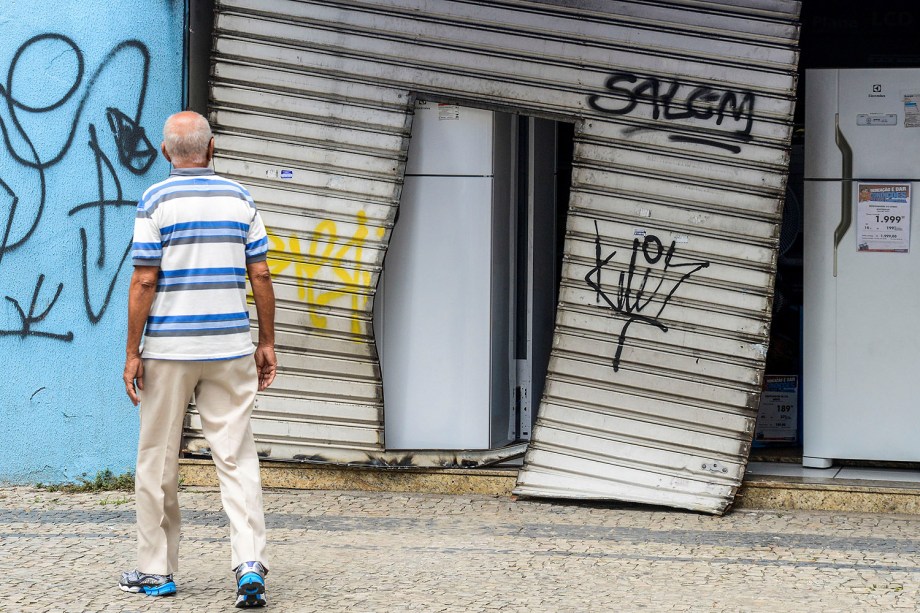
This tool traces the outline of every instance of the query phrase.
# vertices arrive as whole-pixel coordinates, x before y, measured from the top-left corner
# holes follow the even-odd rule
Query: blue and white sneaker
[[[135,569],[131,571],[122,573],[122,577],[119,583],[119,587],[124,591],[134,593],[141,593],[151,596],[163,596],[174,595],[176,592],[176,585],[171,574],[167,575],[149,574],[143,573]]]
[[[239,608],[262,607],[267,604],[265,597],[265,576],[268,571],[259,561],[250,561],[239,565],[235,570],[237,585],[237,598],[235,606]]]

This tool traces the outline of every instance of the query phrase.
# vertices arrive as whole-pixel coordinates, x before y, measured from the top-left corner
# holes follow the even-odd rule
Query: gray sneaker
[[[149,596],[164,596],[176,594],[176,585],[171,574],[167,575],[149,574],[141,572],[135,569],[135,570],[124,572],[119,583],[119,587],[124,591],[134,593],[143,593]]]
[[[237,598],[235,606],[239,608],[262,607],[267,604],[265,597],[265,576],[268,571],[258,560],[241,563],[235,570],[237,586]]]

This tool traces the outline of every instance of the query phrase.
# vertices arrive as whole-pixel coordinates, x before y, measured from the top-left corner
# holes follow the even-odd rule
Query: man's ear
[[[210,163],[212,161],[214,153],[214,140],[213,135],[210,140],[208,145],[207,156],[207,163]]]
[[[164,143],[162,143],[161,146],[161,150],[162,154],[167,161],[171,163],[171,159],[169,154],[168,153]]]

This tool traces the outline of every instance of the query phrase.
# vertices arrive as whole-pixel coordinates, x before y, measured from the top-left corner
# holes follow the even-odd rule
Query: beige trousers
[[[246,561],[259,561],[268,568],[265,550],[266,541],[259,464],[250,423],[250,418],[257,389],[257,370],[252,356],[229,360],[205,361],[144,360],[144,388],[140,393],[140,433],[135,477],[138,543],[138,571],[154,574],[171,574],[178,570],[178,549],[180,522],[178,499],[178,461],[184,417],[189,400],[194,392],[204,435],[209,444],[219,480],[223,507],[229,519],[233,568]]]

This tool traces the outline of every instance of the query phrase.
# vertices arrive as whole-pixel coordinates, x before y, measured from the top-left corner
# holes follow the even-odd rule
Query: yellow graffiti
[[[361,262],[369,231],[366,214],[362,211],[357,214],[358,227],[353,235],[345,240],[339,234],[337,224],[331,220],[323,220],[318,224],[309,240],[302,240],[296,236],[282,237],[269,232],[270,253],[294,256],[290,259],[268,258],[268,265],[273,276],[286,271],[297,280],[299,300],[307,302],[311,326],[322,329],[328,328],[327,318],[320,314],[318,307],[325,307],[343,298],[350,298],[350,310],[356,313],[362,311],[367,304],[368,296],[341,290],[323,290],[316,287],[316,279],[323,268],[329,268],[336,279],[346,286],[369,288],[373,275],[367,271],[349,269],[338,265],[342,263]],[[360,320],[355,316],[351,316],[351,332],[356,335],[360,334]],[[385,228],[376,228],[377,239],[384,237]]]

